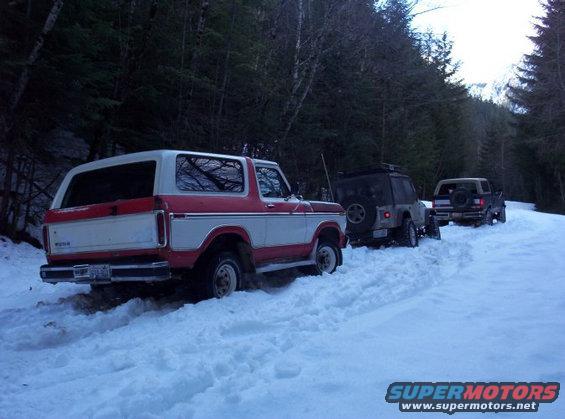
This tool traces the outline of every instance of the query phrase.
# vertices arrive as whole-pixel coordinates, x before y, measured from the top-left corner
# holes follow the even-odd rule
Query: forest
[[[321,158],[323,153],[331,177],[343,170],[384,162],[405,166],[418,188],[421,198],[429,199],[439,178],[462,176],[489,177],[508,199],[535,202],[538,210],[565,213],[565,1],[544,0],[544,15],[535,20],[534,51],[520,62],[514,80],[507,88],[507,100],[500,104],[472,96],[458,75],[449,36],[418,32],[412,26],[417,0],[47,0],[5,0],[0,5],[0,232],[16,238],[36,231],[60,180],[69,168],[84,162],[135,151],[169,148],[242,155],[279,161],[290,180],[298,182],[305,198],[327,198],[327,184]]]

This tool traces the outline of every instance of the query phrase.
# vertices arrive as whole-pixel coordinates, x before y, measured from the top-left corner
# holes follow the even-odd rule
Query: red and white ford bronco
[[[189,278],[199,284],[207,297],[224,297],[243,286],[244,273],[259,273],[297,267],[312,273],[333,272],[342,262],[341,248],[347,243],[344,233],[346,220],[343,208],[335,203],[305,201],[293,194],[285,177],[277,163],[243,157],[168,150],[160,150],[123,155],[81,165],[71,170],[64,179],[45,218],[43,233],[48,264],[41,266],[40,273],[43,281],[51,283],[64,282],[86,283],[94,285],[122,282],[150,282]]]

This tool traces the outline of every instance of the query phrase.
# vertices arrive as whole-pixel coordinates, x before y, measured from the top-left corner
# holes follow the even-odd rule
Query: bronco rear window
[[[206,157],[187,155],[178,155],[176,161],[176,184],[179,189],[183,191],[220,193],[240,193],[244,191],[244,182],[243,167],[239,160],[210,157]]]
[[[149,197],[153,195],[154,182],[156,166],[156,161],[141,162],[107,167],[77,174],[72,179],[63,199],[61,208],[65,208],[110,202],[121,200]]]

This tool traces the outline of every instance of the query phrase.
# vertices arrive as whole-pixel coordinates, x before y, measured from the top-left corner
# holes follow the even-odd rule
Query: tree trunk
[[[13,114],[19,105],[21,98],[25,91],[31,75],[31,71],[33,66],[39,57],[39,54],[45,42],[45,38],[54,26],[62,8],[64,1],[62,0],[55,0],[53,5],[47,17],[42,30],[37,39],[34,46],[27,59],[10,99],[8,111],[9,115],[13,116]]]
[[[35,173],[35,165],[36,165],[34,160],[31,161],[29,177],[27,185],[27,200],[25,204],[26,205],[24,219],[23,231],[26,231],[29,223],[31,204],[33,197],[33,188]]]
[[[384,100],[383,101],[382,105],[381,124],[381,138],[380,157],[380,161],[383,162],[385,161],[384,157],[385,153],[386,130],[386,104]]]
[[[3,184],[3,192],[2,201],[0,207],[0,231],[7,232],[8,227],[9,211],[9,205],[11,196],[13,173],[13,169],[15,158],[15,147],[11,143],[8,148],[8,153],[7,158],[5,164],[5,172]]]
[[[207,12],[210,4],[208,0],[202,0],[201,3],[198,22],[196,32],[196,44],[193,51],[190,62],[191,83],[190,87],[189,96],[189,101],[192,97],[194,92],[194,78],[196,69],[198,64],[199,54],[202,44],[202,40],[205,28]]]
[[[15,161],[16,153],[16,147],[12,138],[10,138],[13,131],[14,118],[30,79],[32,70],[38,59],[46,37],[53,28],[64,4],[64,0],[55,0],[47,17],[43,27],[26,61],[10,97],[8,101],[8,107],[4,114],[0,116],[0,144],[5,144],[8,152],[7,157],[5,174],[3,183],[4,187],[4,191],[0,208],[0,229],[7,229],[9,212],[9,204],[12,184],[13,172],[13,165]]]
[[[229,62],[231,53],[233,33],[236,11],[236,4],[235,0],[232,0],[231,9],[231,19],[226,46],[226,51],[224,59],[224,69],[221,88],[220,89],[220,97],[216,117],[214,135],[216,149],[219,145],[220,129],[221,119],[223,111],[228,80],[229,68]]]
[[[184,86],[183,75],[185,64],[186,37],[188,24],[189,8],[189,1],[185,0],[184,8],[183,25],[183,31],[181,41],[181,50],[180,65],[179,72],[181,76],[179,79],[178,98],[177,125],[179,125],[182,113],[183,96]]]

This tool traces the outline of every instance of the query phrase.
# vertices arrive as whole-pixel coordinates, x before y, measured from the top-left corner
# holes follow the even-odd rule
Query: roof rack
[[[375,173],[398,173],[405,174],[406,172],[404,168],[398,165],[387,163],[379,163],[377,164],[363,167],[345,171],[339,171],[337,174],[339,178],[345,178],[357,176],[367,175]]]

